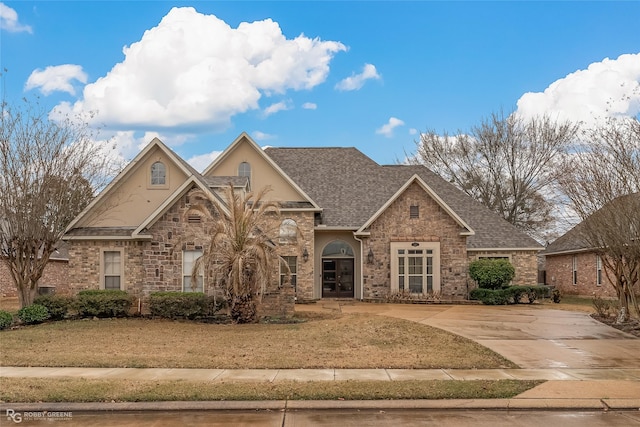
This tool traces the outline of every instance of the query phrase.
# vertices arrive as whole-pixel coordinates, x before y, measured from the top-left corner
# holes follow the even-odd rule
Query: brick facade
[[[419,184],[413,182],[369,227],[370,236],[365,243],[366,252],[370,248],[374,256],[373,264],[364,263],[364,299],[383,299],[391,292],[391,242],[440,242],[440,263],[441,295],[447,299],[466,299],[467,265],[467,256],[466,237],[460,234],[462,230],[459,224],[427,194]],[[410,219],[410,206],[419,206],[419,218]]]
[[[537,285],[538,263],[537,251],[469,251],[468,262],[470,263],[481,258],[496,258],[507,257],[515,269],[515,275],[513,281],[513,285],[528,286],[532,286]],[[477,287],[474,282],[470,289]]]
[[[69,294],[70,290],[68,286],[68,262],[65,260],[50,260],[45,269],[42,277],[39,281],[39,286],[55,286],[55,294]],[[15,298],[18,296],[16,287],[11,278],[8,267],[4,262],[0,261],[0,297]]]
[[[597,284],[597,258],[596,254],[589,252],[581,252],[581,253],[546,256],[546,276],[547,284],[555,286],[563,293],[569,295],[612,297],[616,297],[616,293],[614,287],[608,280],[603,266],[601,286]],[[573,272],[574,258],[575,256],[577,276],[576,284],[573,284]]]

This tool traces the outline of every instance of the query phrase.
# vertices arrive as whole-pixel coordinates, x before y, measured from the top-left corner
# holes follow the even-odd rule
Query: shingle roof
[[[349,227],[356,229],[362,225],[381,207],[415,174],[421,177],[437,194],[448,205],[475,231],[475,235],[468,238],[468,248],[536,248],[540,246],[536,241],[456,188],[425,167],[417,165],[403,165],[381,166],[355,148],[279,148],[269,147],[264,151],[286,173],[323,209],[323,223],[329,226]]]
[[[77,227],[70,230],[64,236],[97,236],[95,237],[104,236],[108,236],[129,237],[136,228],[137,227]]]
[[[588,243],[584,235],[585,224],[593,217],[588,217],[582,222],[578,224],[548,245],[542,253],[544,255],[551,255],[561,253],[567,253],[590,250],[594,247]],[[640,193],[634,193],[632,194],[615,199],[612,203],[618,200],[626,200],[636,204],[634,206],[640,206]],[[632,212],[635,212],[634,208],[631,208]]]
[[[571,229],[566,233],[555,240],[546,247],[542,254],[547,255],[557,253],[581,251],[587,249],[589,245],[586,243],[582,236],[582,222]]]
[[[232,176],[215,176],[211,177],[202,177],[209,187],[227,187],[231,183],[235,187],[246,187],[248,182],[248,177]]]

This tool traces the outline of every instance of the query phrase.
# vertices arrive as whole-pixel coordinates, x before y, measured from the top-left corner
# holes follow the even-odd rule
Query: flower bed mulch
[[[597,320],[603,323],[622,331],[633,335],[640,338],[640,320],[630,318],[629,320],[620,324],[616,323],[616,317],[599,316],[593,313],[592,317]]]

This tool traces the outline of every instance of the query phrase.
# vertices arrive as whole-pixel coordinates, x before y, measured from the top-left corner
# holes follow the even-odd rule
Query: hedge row
[[[19,310],[16,317],[24,324],[33,324],[40,323],[48,319],[55,320],[61,320],[65,318],[73,311],[80,318],[93,317],[124,317],[128,315],[131,309],[134,298],[124,291],[118,290],[82,290],[74,297],[58,295],[50,295],[40,296],[35,299],[34,303]],[[150,295],[150,311],[153,316],[174,319],[182,318],[187,319],[207,318],[213,316],[226,305],[202,293],[164,292],[157,292]],[[0,310],[0,330],[8,328],[12,324],[14,319],[12,314],[6,311]]]
[[[70,311],[75,311],[79,317],[123,317],[128,315],[133,303],[133,297],[126,292],[121,290],[83,290],[78,293],[76,297],[52,295],[40,296],[34,300],[34,305],[40,305],[46,307],[52,320],[60,320],[65,318]]]
[[[480,301],[486,305],[496,305],[517,304],[525,302],[530,304],[540,298],[549,296],[550,288],[547,286],[537,285],[539,286],[512,286],[502,289],[490,289],[476,288],[470,292],[470,299]]]
[[[208,317],[212,316],[224,306],[224,304],[216,301],[213,297],[208,296],[203,293],[163,292],[157,292],[150,295],[150,311],[152,315],[165,318],[176,319],[182,318],[187,319],[192,319]]]
[[[72,310],[80,318],[92,317],[123,317],[128,315],[133,303],[133,297],[124,291],[116,290],[82,290],[74,297],[59,295],[47,295],[37,297],[31,305],[21,308],[17,313],[17,317],[23,324],[37,324],[49,319],[54,320],[61,320],[67,317]],[[0,330],[8,328],[13,322],[13,315],[9,312],[0,310]]]

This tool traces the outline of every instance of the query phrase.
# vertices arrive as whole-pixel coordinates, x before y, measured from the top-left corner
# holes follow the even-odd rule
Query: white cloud
[[[13,9],[0,2],[0,28],[9,32],[24,32],[33,33],[31,26],[20,24],[17,12]]]
[[[391,117],[388,122],[388,123],[384,125],[375,131],[377,135],[378,134],[384,135],[385,137],[390,138],[393,136],[393,132],[396,127],[404,125],[404,121],[401,120],[394,117]]]
[[[335,89],[343,91],[350,91],[357,90],[363,87],[365,82],[370,79],[380,79],[381,77],[378,73],[375,66],[371,64],[365,64],[362,73],[358,74],[352,74],[352,76],[346,78],[336,84]]]
[[[418,134],[418,130],[414,128],[410,128],[409,130],[409,134],[411,135],[415,135]]]
[[[517,102],[517,112],[527,117],[537,115],[547,114],[554,118],[576,121],[581,121],[590,125],[600,118],[611,116],[634,116],[640,113],[640,53],[622,55],[615,59],[606,58],[602,61],[590,64],[586,70],[579,70],[564,77],[554,82],[542,92],[524,94]]]
[[[56,91],[63,91],[75,96],[75,90],[72,84],[72,80],[76,80],[81,83],[86,84],[87,80],[87,75],[80,65],[67,64],[56,66],[47,66],[44,70],[38,69],[34,70],[29,77],[25,85],[25,90],[30,90],[38,87],[44,95],[48,95]]]
[[[258,102],[263,94],[284,93],[288,90],[310,89],[324,82],[329,72],[329,64],[335,54],[347,49],[342,43],[309,38],[303,35],[289,40],[284,36],[278,24],[269,19],[249,23],[243,22],[235,29],[213,15],[204,15],[189,7],[172,9],[156,27],[146,31],[140,40],[123,49],[125,59],[116,65],[103,77],[85,87],[82,100],[73,105],[74,110],[98,111],[100,121],[113,126],[159,127],[203,125],[224,129],[234,115],[259,107]]]
[[[254,131],[252,134],[253,137],[256,141],[260,141],[267,140],[275,138],[275,135],[269,134],[259,131]]]
[[[309,102],[307,102],[302,105],[303,110],[304,109],[312,110],[316,110],[317,108],[317,104]]]
[[[282,101],[277,103],[272,104],[264,110],[265,117],[276,113],[280,111],[285,111],[290,109],[287,102],[286,101]]]
[[[194,156],[188,159],[187,158],[187,162],[198,171],[201,172],[205,170],[223,151],[212,151],[212,152]]]

